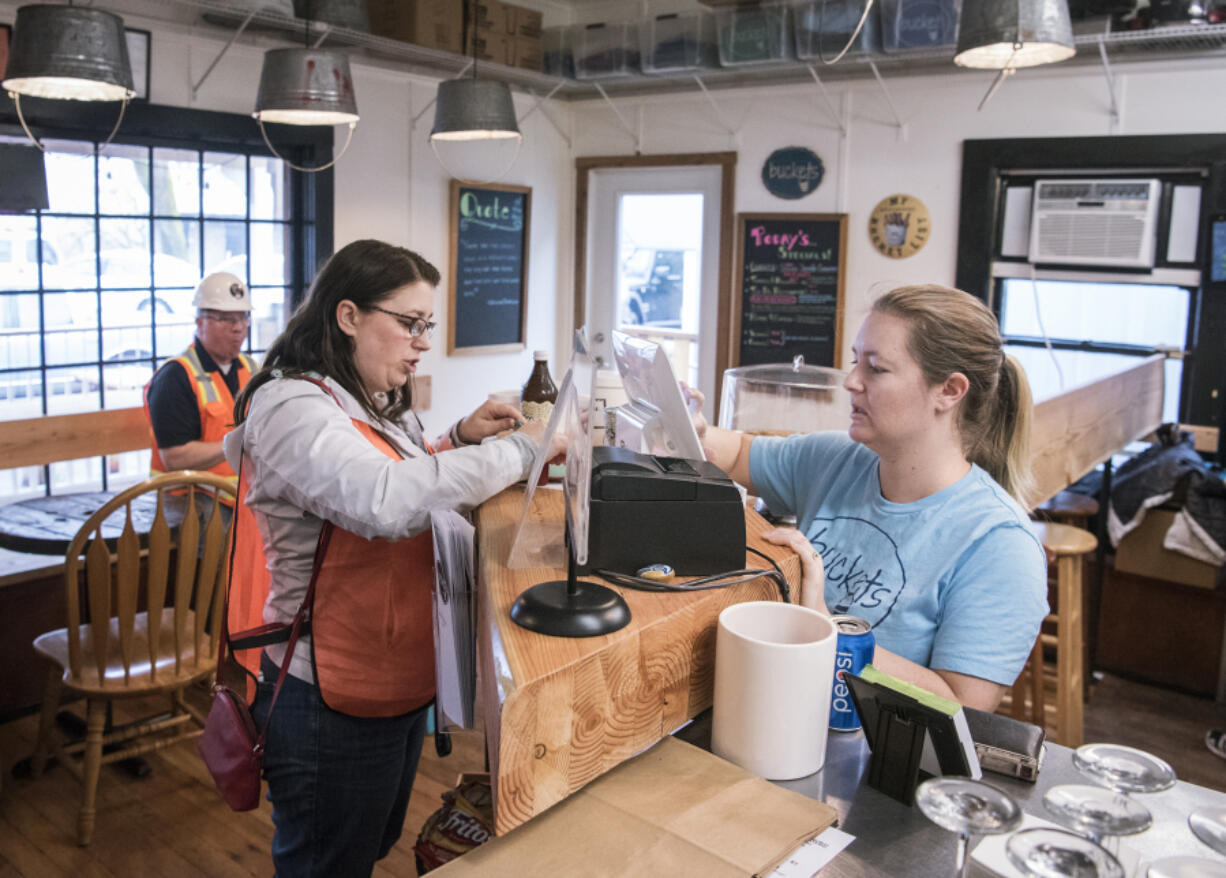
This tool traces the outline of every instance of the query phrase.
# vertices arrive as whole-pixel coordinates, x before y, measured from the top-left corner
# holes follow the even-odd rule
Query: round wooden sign
[[[911,195],[897,194],[882,199],[872,211],[868,226],[869,235],[874,247],[885,256],[892,258],[904,258],[914,255],[926,244],[930,233],[930,221],[928,209],[921,201]]]

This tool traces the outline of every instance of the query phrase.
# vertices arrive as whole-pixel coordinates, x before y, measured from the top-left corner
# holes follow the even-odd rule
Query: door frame
[[[731,287],[735,241],[735,177],[737,152],[717,152],[583,157],[575,159],[576,173],[575,228],[574,323],[576,328],[584,324],[586,317],[586,290],[588,211],[590,175],[592,170],[631,168],[655,168],[717,165],[721,167],[720,218],[720,250],[718,255],[717,310],[715,349],[715,379],[717,399],[708,402],[712,423],[717,421],[721,378],[730,363],[732,322]]]

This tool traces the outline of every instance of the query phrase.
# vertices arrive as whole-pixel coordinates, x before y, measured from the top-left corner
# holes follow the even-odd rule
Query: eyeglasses
[[[246,312],[220,312],[208,311],[199,315],[206,319],[234,326],[247,326],[250,322],[250,314]]]
[[[411,315],[407,315],[372,305],[369,309],[389,315],[395,318],[403,329],[413,338],[418,338],[424,334],[428,338],[432,337],[437,326],[436,322],[430,321]]]

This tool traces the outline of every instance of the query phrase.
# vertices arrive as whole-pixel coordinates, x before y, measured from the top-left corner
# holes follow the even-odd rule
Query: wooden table
[[[118,491],[100,491],[34,498],[0,506],[0,547],[13,551],[62,556],[84,522],[107,502],[117,496]],[[136,498],[131,505],[134,529],[143,541],[152,524],[156,512],[157,494],[148,494]],[[124,509],[119,509],[103,523],[102,534],[109,544],[121,535],[125,519]],[[174,528],[181,521],[186,499],[165,493],[167,522]]]
[[[716,618],[725,606],[749,600],[780,600],[774,581],[762,577],[740,585],[688,594],[660,594],[621,589],[633,616],[628,626],[610,635],[579,639],[543,636],[518,627],[509,617],[510,606],[521,591],[537,582],[565,577],[565,571],[542,568],[508,569],[505,564],[523,503],[523,488],[516,486],[485,502],[476,512],[479,609],[478,675],[493,783],[496,833],[504,834],[683,725],[712,703]],[[791,550],[765,543],[759,535],[770,526],[753,510],[745,510],[748,543],[775,559],[791,584],[793,602],[799,600],[800,563]],[[536,491],[532,513],[562,519],[562,492]],[[766,562],[747,552],[746,567],[761,568]]]

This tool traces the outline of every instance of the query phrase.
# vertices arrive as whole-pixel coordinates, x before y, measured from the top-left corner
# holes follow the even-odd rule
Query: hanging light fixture
[[[963,0],[955,62],[960,66],[983,69],[1010,70],[1066,60],[1076,54],[1067,0]]]
[[[10,95],[86,101],[112,101],[127,100],[134,96],[133,78],[124,35],[124,22],[118,15],[94,8],[56,5],[21,6],[17,11],[3,87]]]
[[[295,170],[311,173],[322,171],[333,166],[347,150],[359,117],[348,57],[344,52],[310,47],[310,19],[304,19],[304,40],[307,48],[287,48],[270,50],[265,53],[253,116],[257,120],[263,139],[273,155]],[[280,155],[272,144],[264,126],[266,122],[305,126],[330,126],[344,124],[348,126],[346,140],[340,151],[333,159],[318,167],[305,167],[294,164]]]
[[[339,51],[307,48],[284,48],[270,50],[265,53],[255,108],[253,115],[258,121],[296,125],[321,125],[356,124],[359,118],[347,54]]]

